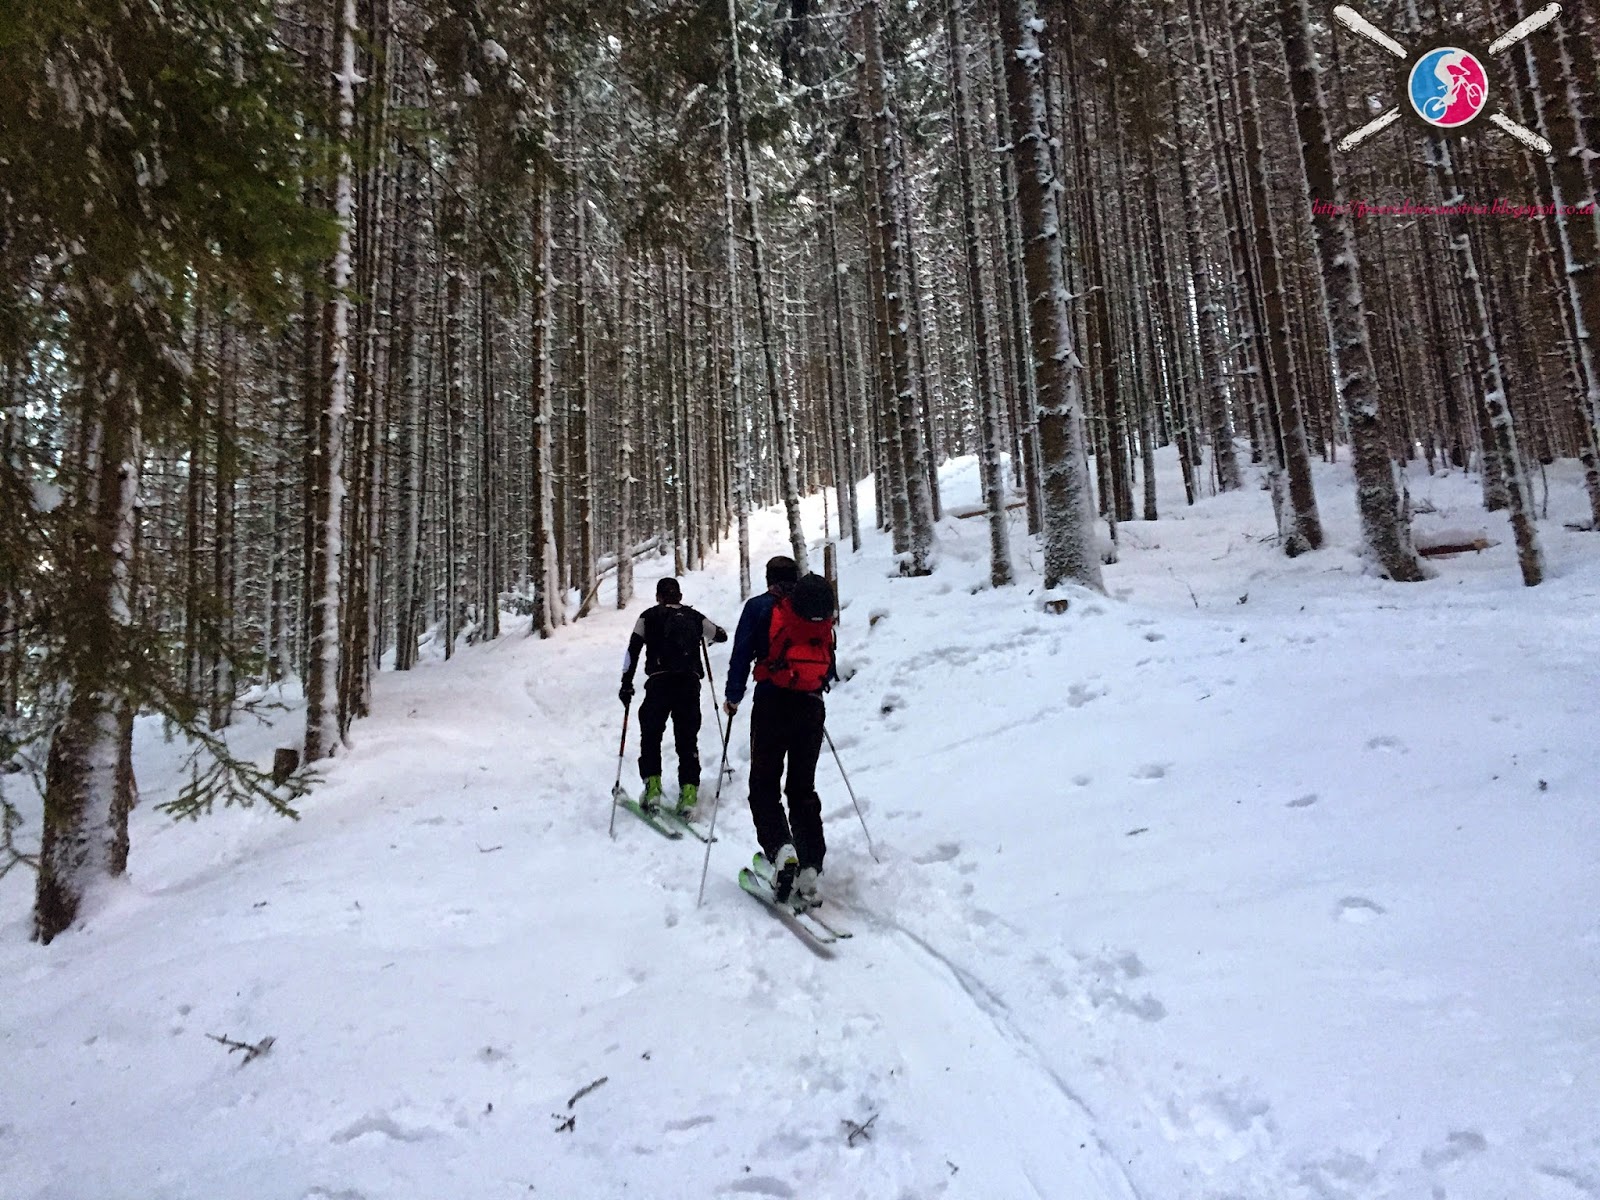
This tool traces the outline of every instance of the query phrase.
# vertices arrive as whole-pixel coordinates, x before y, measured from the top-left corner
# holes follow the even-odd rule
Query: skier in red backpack
[[[725,693],[725,710],[731,718],[738,710],[753,663],[756,681],[751,720],[750,807],[761,851],[770,865],[775,898],[806,908],[818,903],[818,880],[826,851],[819,798],[814,787],[816,766],[824,738],[825,708],[822,694],[837,676],[833,622],[835,607],[833,589],[825,578],[811,573],[800,579],[794,560],[780,555],[766,563],[767,592],[746,602],[735,634]],[[787,796],[787,816],[779,793]]]

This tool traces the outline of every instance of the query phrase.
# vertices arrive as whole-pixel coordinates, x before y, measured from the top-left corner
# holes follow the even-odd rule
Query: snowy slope
[[[946,520],[940,572],[926,580],[894,578],[883,538],[842,561],[844,683],[829,697],[830,725],[882,857],[874,865],[831,759],[818,771],[829,827],[828,912],[857,935],[824,961],[736,888],[731,876],[754,848],[743,800],[747,714],[738,718],[704,908],[695,909],[701,846],[667,842],[623,812],[605,836],[620,720],[616,667],[635,612],[601,611],[545,643],[518,634],[379,684],[377,709],[293,824],[256,812],[173,826],[145,806],[136,814],[131,874],[78,932],[43,950],[26,942],[29,879],[0,883],[0,1197],[22,1200],[715,1197],[1241,1200],[1600,1197],[1600,1017],[1591,998],[1600,960],[1596,716],[1600,703],[1600,542],[1559,528],[1578,498],[1572,479],[1556,479],[1546,534],[1553,578],[1534,591],[1519,586],[1503,518],[1477,512],[1471,479],[1412,479],[1413,495],[1438,507],[1418,527],[1485,529],[1500,546],[1440,563],[1437,581],[1401,588],[1361,574],[1345,467],[1318,480],[1334,546],[1290,563],[1269,546],[1270,512],[1260,492],[1165,504],[1162,522],[1128,524],[1106,598],[1077,595],[1064,616],[1042,614],[1030,587],[988,591],[983,520]],[[726,625],[737,617],[737,583],[727,559],[685,581],[686,598]],[[162,791],[158,730],[140,729],[146,800]],[[245,1066],[205,1034],[277,1042]],[[976,501],[970,462],[947,469],[947,505]],[[760,516],[755,560],[783,549],[779,517]],[[265,758],[276,738],[261,728],[240,735]],[[718,737],[708,720],[702,750],[712,782]]]

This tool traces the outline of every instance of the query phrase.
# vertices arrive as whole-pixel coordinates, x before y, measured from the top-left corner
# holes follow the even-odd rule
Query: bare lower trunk
[[[1461,278],[1483,360],[1485,377],[1481,404],[1487,452],[1491,447],[1498,464],[1517,547],[1521,576],[1526,586],[1535,586],[1544,580],[1543,557],[1534,518],[1533,507],[1516,431],[1509,407],[1502,353],[1488,304],[1484,281],[1464,215],[1448,217]],[[1457,180],[1450,148],[1444,138],[1430,134],[1428,140],[1432,164],[1439,176],[1446,207],[1464,203]]]
[[[1017,167],[1018,208],[1038,398],[1039,447],[1042,478],[1045,587],[1052,588],[1065,581],[1103,590],[1084,449],[1081,391],[1081,366],[1073,347],[1067,285],[1055,195],[1058,183],[1046,117],[1044,52],[1038,35],[1046,27],[1034,0],[1003,0],[999,7],[1002,37],[1006,49],[1005,80]]]
[[[74,539],[70,589],[63,590],[71,610],[60,614],[61,658],[66,667],[67,696],[64,715],[51,740],[46,775],[41,845],[34,912],[34,939],[47,943],[74,923],[84,899],[97,882],[125,871],[128,852],[127,818],[132,796],[130,745],[124,734],[130,722],[128,629],[131,623],[142,447],[138,401],[110,371],[100,371],[94,411],[87,418],[88,451],[81,481],[80,536]]]
[[[1255,239],[1259,257],[1263,328],[1260,332],[1275,437],[1288,478],[1289,520],[1283,547],[1290,556],[1322,547],[1323,533],[1311,473],[1309,449],[1290,349],[1291,336],[1281,254],[1271,215],[1271,192],[1256,89],[1254,51],[1247,24],[1241,30],[1241,106],[1245,120],[1245,145],[1250,188],[1254,199]]]

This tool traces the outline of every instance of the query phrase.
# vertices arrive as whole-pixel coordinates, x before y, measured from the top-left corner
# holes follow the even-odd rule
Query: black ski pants
[[[759,844],[770,859],[785,843],[793,843],[800,867],[822,868],[826,850],[819,797],[815,790],[816,767],[824,737],[825,705],[821,695],[767,686],[755,689],[751,720],[750,806]],[[787,818],[780,794],[780,784],[788,803]]]
[[[698,739],[702,719],[699,678],[695,674],[661,673],[647,678],[640,713],[641,749],[639,760],[641,779],[662,774],[662,743],[668,719],[672,722],[678,762],[678,781],[680,785],[691,784],[698,786],[700,779]]]

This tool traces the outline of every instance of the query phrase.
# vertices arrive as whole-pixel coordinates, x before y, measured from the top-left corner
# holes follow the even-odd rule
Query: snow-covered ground
[[[1168,487],[1161,522],[1127,524],[1106,599],[1079,594],[1061,616],[1040,612],[1034,570],[1015,589],[988,590],[983,520],[944,521],[940,570],[929,579],[894,578],[884,538],[841,560],[843,683],[829,696],[830,725],[883,861],[874,864],[831,758],[819,770],[830,839],[825,911],[857,935],[826,961],[737,888],[732,876],[754,847],[744,801],[748,706],[737,721],[704,907],[696,909],[700,844],[666,841],[623,812],[606,837],[619,727],[616,668],[635,612],[601,611],[543,643],[520,633],[379,683],[377,706],[292,823],[257,810],[175,825],[152,810],[173,785],[156,729],[140,729],[145,805],[135,814],[131,870],[78,931],[43,949],[26,941],[30,877],[0,883],[0,1195],[10,1200],[469,1200],[719,1197],[1229,1200],[1581,1200],[1600,1197],[1600,808],[1600,540],[1561,528],[1582,513],[1575,477],[1554,474],[1545,586],[1521,588],[1504,517],[1481,514],[1472,478],[1414,476],[1419,529],[1486,531],[1497,547],[1439,563],[1436,581],[1399,587],[1361,573],[1346,466],[1318,478],[1332,546],[1290,563],[1269,544],[1270,510],[1259,490],[1184,505]],[[686,599],[730,627],[739,610],[732,552],[685,581]],[[976,502],[971,463],[947,469],[946,504]],[[758,517],[755,561],[784,548],[777,515]],[[206,1034],[275,1044],[245,1065]],[[240,732],[262,756],[297,733]],[[714,764],[718,736],[707,719],[702,756]]]

